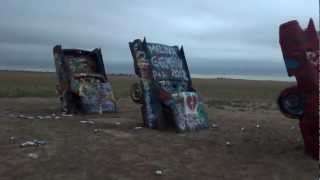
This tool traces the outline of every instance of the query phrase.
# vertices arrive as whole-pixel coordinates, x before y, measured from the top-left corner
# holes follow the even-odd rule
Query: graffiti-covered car
[[[147,43],[145,39],[143,41],[138,39],[128,43],[134,60],[135,73],[140,79],[139,83],[133,85],[131,96],[133,101],[141,104],[141,110],[145,127],[160,129],[166,129],[171,126],[176,128],[177,132],[193,131],[201,129],[208,128],[208,121],[203,102],[200,96],[192,86],[192,82],[185,57],[183,48],[181,46],[180,50],[177,46],[170,46],[154,43]]]
[[[60,96],[61,104],[61,111],[68,113],[73,113],[82,112],[87,113],[100,112],[98,113],[107,112],[116,112],[117,110],[116,104],[111,85],[107,78],[102,57],[101,49],[94,49],[93,51],[89,51],[77,49],[64,49],[59,45],[54,47],[53,51],[57,77],[58,77],[57,90]]]
[[[302,29],[297,21],[290,21],[281,25],[279,31],[280,39],[280,43],[286,67],[289,76],[294,76],[296,79],[297,85],[288,88],[282,91],[278,99],[278,104],[282,113],[288,117],[299,119],[299,124],[304,141],[304,144],[306,153],[317,159],[319,154],[319,40],[320,40],[313,22],[311,18],[309,22],[308,27],[304,30]]]

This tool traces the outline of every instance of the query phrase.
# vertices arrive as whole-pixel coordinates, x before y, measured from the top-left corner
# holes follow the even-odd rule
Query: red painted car
[[[319,41],[320,39],[312,19],[310,19],[308,26],[305,30],[302,29],[297,21],[290,21],[281,25],[280,28],[280,43],[283,55],[287,70],[289,76],[293,76],[296,78],[297,84],[282,91],[279,97],[278,102],[281,112],[288,117],[299,119],[299,124],[304,141],[305,150],[307,154],[311,156],[315,159],[319,159],[319,56],[320,52],[319,47]]]

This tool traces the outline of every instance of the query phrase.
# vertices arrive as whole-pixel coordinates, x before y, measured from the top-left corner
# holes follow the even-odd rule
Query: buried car
[[[208,128],[208,120],[202,100],[200,96],[192,86],[192,82],[186,61],[183,48],[181,46],[180,50],[177,46],[170,46],[154,43],[147,43],[145,38],[143,41],[138,39],[128,43],[134,60],[135,73],[139,77],[140,81],[132,86],[131,97],[134,102],[142,104],[141,109],[144,125],[149,128],[166,129],[171,126],[174,126],[178,132],[193,131],[205,128]]]
[[[62,111],[66,113],[73,113],[82,112],[86,113],[97,112],[101,113],[104,112],[116,112],[117,108],[111,85],[107,78],[102,57],[101,49],[95,49],[92,51],[88,51],[77,49],[64,49],[59,45],[54,47],[53,51],[57,77],[58,77],[57,90],[60,96]]]
[[[304,144],[306,153],[316,159],[319,159],[319,51],[319,35],[316,30],[312,19],[310,19],[308,26],[305,30],[302,29],[297,21],[290,21],[281,25],[280,28],[280,43],[287,71],[289,76],[295,76],[297,83],[297,85],[288,88],[282,91],[278,99],[278,102],[280,109],[287,117],[299,119],[299,124],[304,141]]]

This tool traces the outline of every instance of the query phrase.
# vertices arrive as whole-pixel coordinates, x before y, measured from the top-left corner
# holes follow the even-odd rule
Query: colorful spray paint
[[[133,56],[135,71],[140,79],[140,86],[143,93],[142,108],[141,108],[145,126],[152,128],[159,128],[165,122],[172,121],[178,132],[193,131],[201,129],[208,128],[208,120],[200,95],[193,89],[189,71],[182,47],[180,50],[177,46],[170,46],[153,43],[147,43],[146,40],[142,41],[139,39],[129,43],[130,49]],[[170,112],[163,110],[168,108]]]
[[[104,112],[117,112],[116,104],[111,85],[107,78],[104,67],[101,51],[99,48],[92,51],[87,51],[75,49],[64,49],[60,46],[56,46],[53,51],[54,55],[54,60],[56,68],[56,71],[58,78],[57,90],[60,96],[62,112],[70,113],[84,112],[86,113],[97,112],[101,113]]]

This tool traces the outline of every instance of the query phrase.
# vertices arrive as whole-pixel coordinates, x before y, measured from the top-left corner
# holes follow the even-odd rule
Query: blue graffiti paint
[[[300,65],[298,61],[294,59],[287,58],[284,60],[287,68],[290,69],[295,69],[299,68]]]
[[[56,72],[58,77],[57,91],[59,92],[61,101],[61,107],[62,111],[71,113],[80,112],[116,112],[117,108],[111,85],[107,78],[103,63],[102,54],[100,49],[95,49],[92,51],[88,51],[76,49],[64,49],[60,46],[54,46],[54,60],[56,68]]]
[[[161,108],[165,106],[170,109],[174,117],[172,117],[178,132],[193,131],[200,129],[208,128],[208,120],[203,103],[198,93],[193,90],[190,75],[187,66],[183,51],[183,49],[179,50],[177,46],[169,46],[160,44],[143,42],[140,40],[135,40],[129,44],[132,55],[133,55],[136,74],[140,77],[140,81],[142,88],[144,100],[143,107],[144,111],[145,125],[150,128],[157,128],[157,121],[162,121],[164,117],[160,114],[165,112]],[[165,94],[163,98],[161,92]]]

